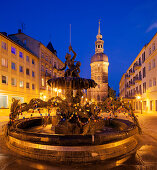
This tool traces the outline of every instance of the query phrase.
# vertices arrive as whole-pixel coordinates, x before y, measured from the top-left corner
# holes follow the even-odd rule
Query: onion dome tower
[[[91,88],[88,92],[88,98],[93,101],[102,102],[107,96],[108,98],[108,65],[109,67],[108,57],[105,53],[104,55],[104,47],[103,49],[104,41],[102,40],[102,36],[100,32],[100,20],[99,22],[98,35],[96,36],[95,49],[95,54],[92,56],[91,61],[91,65],[90,63],[91,69],[91,79],[92,79],[98,84],[95,88]]]

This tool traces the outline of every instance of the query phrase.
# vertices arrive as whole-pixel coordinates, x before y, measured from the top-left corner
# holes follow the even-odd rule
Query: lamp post
[[[141,104],[141,115],[142,113],[142,97],[140,96],[136,96],[136,99],[139,100],[140,100]]]

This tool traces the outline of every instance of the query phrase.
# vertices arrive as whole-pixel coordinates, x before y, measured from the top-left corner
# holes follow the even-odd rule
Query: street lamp
[[[141,115],[142,113],[142,97],[140,96],[136,96],[136,99],[139,100],[140,100],[141,104]]]

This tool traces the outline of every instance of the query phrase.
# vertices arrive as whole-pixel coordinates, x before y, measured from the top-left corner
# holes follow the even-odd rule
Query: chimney
[[[18,33],[22,33],[21,29],[18,29]]]

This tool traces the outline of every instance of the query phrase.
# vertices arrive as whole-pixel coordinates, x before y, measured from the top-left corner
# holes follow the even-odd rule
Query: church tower
[[[91,65],[90,63],[91,69],[91,79],[93,79],[98,85],[94,88],[89,89],[88,94],[88,98],[93,101],[102,102],[107,96],[108,98],[108,65],[109,67],[108,57],[105,53],[104,55],[104,49],[103,44],[104,46],[104,41],[102,40],[102,36],[100,30],[100,20],[99,23],[98,33],[96,37],[95,48],[95,54],[92,56],[91,61]]]

